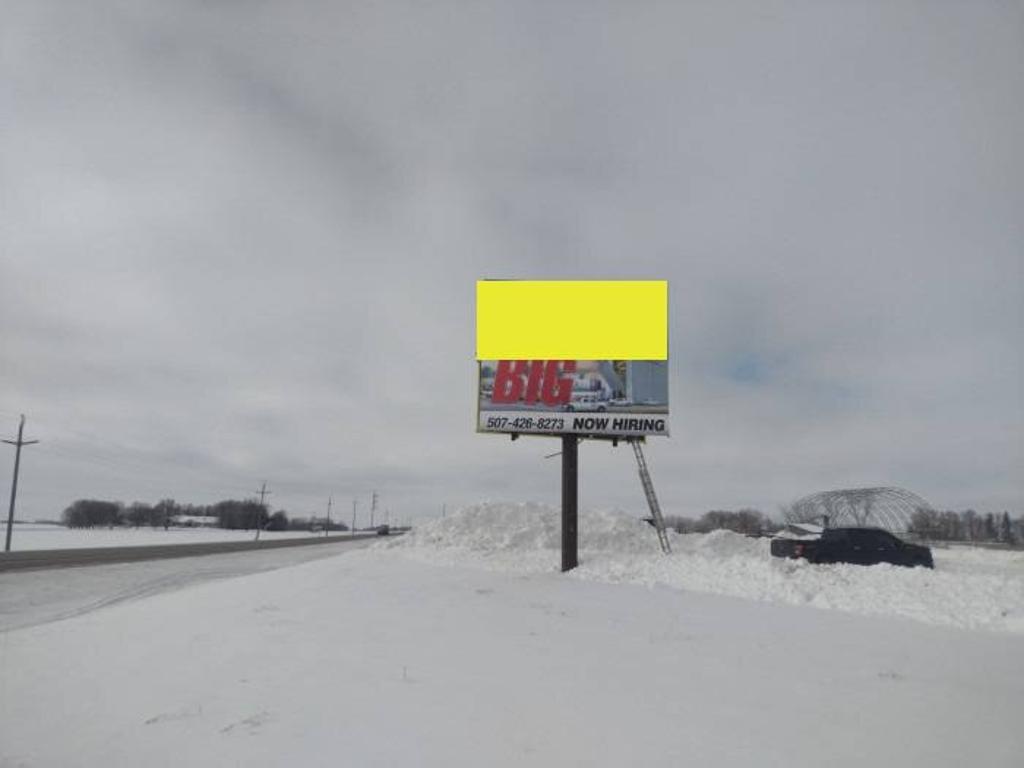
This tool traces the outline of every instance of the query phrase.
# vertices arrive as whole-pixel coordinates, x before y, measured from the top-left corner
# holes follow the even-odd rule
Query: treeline
[[[959,512],[928,509],[918,509],[912,514],[910,530],[923,538],[938,541],[998,542],[1008,544],[1015,544],[1024,540],[1024,517],[1011,518],[1008,512],[1004,512],[1000,515],[989,513],[982,515],[970,509]]]
[[[135,502],[126,505],[122,502],[90,499],[81,499],[74,502],[62,512],[62,521],[66,526],[76,528],[113,527],[117,526],[167,528],[172,526],[194,524],[189,518],[211,518],[216,520],[216,528],[253,530],[257,527],[269,531],[324,529],[326,521],[312,517],[290,517],[285,510],[270,511],[266,505],[254,500],[223,500],[210,505],[179,504],[174,499],[165,499],[151,505],[143,502]],[[349,529],[343,522],[331,520],[329,528],[333,531],[344,531]]]
[[[958,512],[927,509],[919,509],[913,514],[910,532],[928,540],[939,541],[958,541],[1002,543],[1012,545],[1024,542],[1024,515],[1012,519],[1008,512],[980,514],[970,509]],[[764,534],[777,532],[782,526],[757,509],[741,509],[736,511],[720,510],[709,511],[697,519],[680,516],[665,516],[666,526],[680,533],[706,533],[714,530],[723,529],[745,534]]]
[[[723,529],[745,534],[757,534],[768,533],[779,530],[780,526],[759,510],[746,508],[734,511],[724,510],[713,510],[704,514],[698,519],[680,516],[669,516],[665,518],[666,527],[671,528],[680,533],[706,533],[714,530]]]

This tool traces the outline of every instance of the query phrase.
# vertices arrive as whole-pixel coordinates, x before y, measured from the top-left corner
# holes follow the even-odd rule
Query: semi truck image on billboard
[[[613,437],[668,435],[668,361],[604,360],[484,360],[479,363],[479,395],[478,432],[555,434],[568,433]]]

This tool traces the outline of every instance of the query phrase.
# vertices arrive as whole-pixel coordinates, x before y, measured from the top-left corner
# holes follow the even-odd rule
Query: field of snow
[[[985,595],[975,578],[997,578],[1019,591],[1020,563],[1010,555],[988,570],[971,566],[977,553],[944,552],[951,565],[936,581],[900,581],[926,573],[884,568],[822,568],[820,576],[785,562],[758,568],[765,542],[721,535],[674,538],[675,554],[663,558],[651,529],[622,514],[591,513],[581,516],[582,567],[570,575],[557,574],[558,514],[541,505],[480,505],[396,540],[290,567],[131,596],[63,620],[0,632],[0,766],[128,765],[179,766],[373,765],[804,766],[832,765],[1018,766],[1024,750],[1024,735],[1018,727],[1024,687],[1019,671],[1024,646],[1010,596],[1006,617],[977,611],[972,622],[955,622],[937,608],[939,592]],[[44,572],[9,573],[3,590],[26,589],[30,579],[53,579]],[[744,578],[779,582],[738,595]],[[97,576],[109,582],[139,578],[127,569]],[[936,593],[909,606],[913,585]],[[809,589],[821,599],[783,599]],[[885,609],[887,590],[896,595],[897,609]]]
[[[168,529],[144,527],[134,528],[130,527],[74,529],[52,524],[22,523],[14,526],[11,551],[77,548],[157,545],[231,541],[251,541],[255,535],[255,531],[231,530],[213,528],[185,527]],[[259,538],[270,540],[281,538],[304,538],[316,535],[307,531],[289,531],[273,532],[263,531]]]
[[[752,538],[725,531],[702,534],[670,534],[672,555],[662,556],[654,530],[644,522],[618,511],[581,511],[579,526],[580,567],[571,573],[573,579],[667,587],[794,605],[805,605],[871,615],[898,616],[936,624],[1024,633],[1024,552],[955,548],[934,550],[935,570],[911,569],[882,564],[869,567],[842,564],[814,566],[802,560],[783,560],[770,557],[768,538]],[[547,504],[480,504],[421,527],[386,545],[408,557],[427,562],[523,573],[543,573],[559,568],[560,512]]]

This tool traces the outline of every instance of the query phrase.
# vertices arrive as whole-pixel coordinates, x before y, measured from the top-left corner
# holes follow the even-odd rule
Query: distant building
[[[170,519],[170,525],[177,527],[219,527],[219,518],[215,516],[183,515],[173,515]]]
[[[627,372],[626,381],[627,391],[626,396],[631,403],[644,404],[668,404],[668,390],[667,361],[627,361]]]

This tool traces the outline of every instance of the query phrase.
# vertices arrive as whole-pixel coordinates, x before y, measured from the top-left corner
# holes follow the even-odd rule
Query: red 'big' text
[[[552,360],[548,361],[502,360],[498,362],[491,401],[500,404],[515,403],[521,401],[529,405],[539,401],[548,406],[564,405],[570,403],[573,383],[572,375],[577,368],[574,360],[562,361]]]

